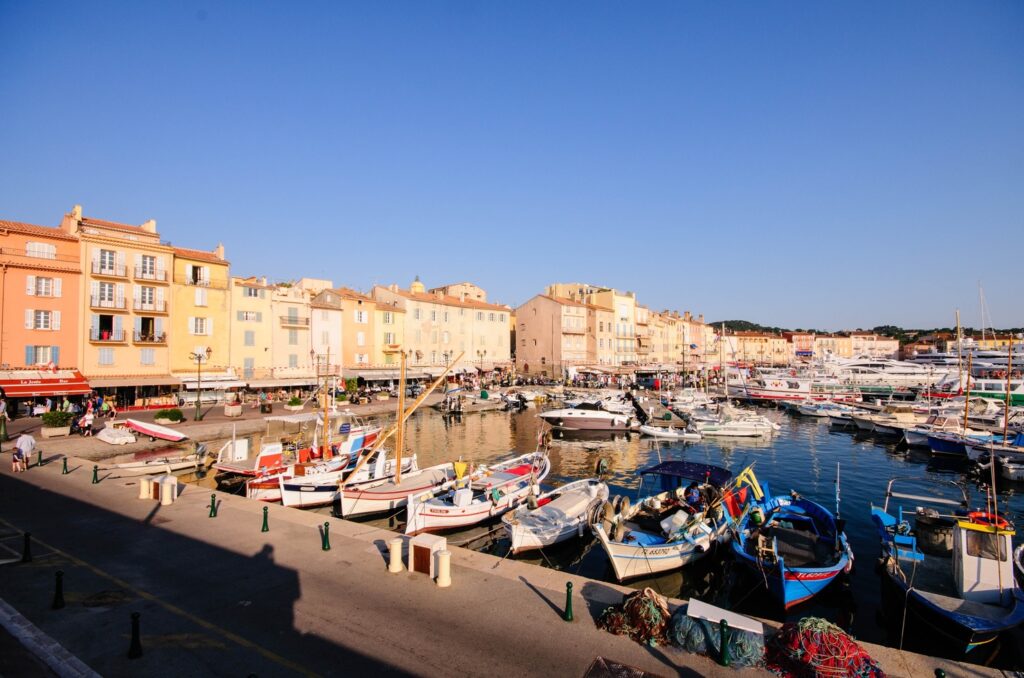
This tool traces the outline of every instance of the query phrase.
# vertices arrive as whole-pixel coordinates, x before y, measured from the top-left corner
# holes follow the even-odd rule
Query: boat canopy
[[[717,486],[723,486],[732,479],[732,472],[727,469],[711,465],[684,461],[666,461],[637,472],[641,475],[654,475],[681,478],[688,480],[702,480],[706,479],[711,483]]]

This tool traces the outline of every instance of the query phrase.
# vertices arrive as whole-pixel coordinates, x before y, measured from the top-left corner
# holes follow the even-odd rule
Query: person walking
[[[93,433],[94,414],[91,410],[82,415],[80,426],[82,436],[87,437],[91,437]]]
[[[17,440],[13,452],[13,457],[12,472],[22,472],[27,470],[27,463],[30,456],[35,447],[36,443],[35,439],[27,433],[22,433]]]

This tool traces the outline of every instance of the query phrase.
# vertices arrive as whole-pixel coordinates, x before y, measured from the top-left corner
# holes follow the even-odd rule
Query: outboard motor
[[[636,413],[636,420],[642,425],[647,424],[650,419],[650,415],[644,409],[634,395],[630,392],[626,392],[624,396],[626,400],[631,402]]]

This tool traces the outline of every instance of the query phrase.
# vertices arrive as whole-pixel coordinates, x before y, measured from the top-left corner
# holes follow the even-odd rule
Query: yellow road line
[[[204,620],[133,585],[91,564],[40,540],[33,535],[33,541],[66,558],[74,564],[81,566],[131,592],[140,598],[154,603],[175,614],[207,630],[215,633],[238,645],[256,652],[267,659],[297,673],[311,678],[318,677],[316,673],[236,634]],[[0,522],[14,529],[19,529],[1,517]]]

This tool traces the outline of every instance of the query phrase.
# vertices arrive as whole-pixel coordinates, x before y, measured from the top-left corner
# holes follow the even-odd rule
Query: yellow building
[[[311,355],[312,347],[310,328],[311,319],[310,292],[293,284],[278,284],[271,291],[272,368],[274,380],[284,380],[281,385],[290,387],[316,384],[315,355]]]
[[[405,322],[406,312],[397,306],[378,303],[375,308],[374,313],[375,352],[372,362],[372,367],[391,367],[398,364],[399,357],[393,352],[400,349],[405,336]]]
[[[102,393],[115,395],[120,406],[165,404],[163,398],[180,387],[180,380],[171,375],[168,336],[170,332],[172,248],[162,244],[153,219],[138,226],[82,216],[81,206],[76,206],[63,219],[61,229],[79,238],[83,278],[80,288],[81,322],[77,332],[80,343],[80,370],[94,388]]]
[[[816,335],[814,338],[814,346],[813,353],[816,358],[828,357],[829,356],[843,358],[848,358],[853,357],[852,340],[850,336],[831,334],[833,335]]]
[[[273,340],[271,306],[271,288],[265,278],[250,277],[246,278],[232,277],[230,289],[230,356],[228,364],[252,388],[264,388],[258,382],[268,383],[272,379],[273,355],[271,349]]]
[[[612,310],[591,304],[586,304],[588,329],[587,336],[587,354],[589,364],[610,366],[614,364],[615,358],[614,344],[615,340],[614,323],[614,314]]]
[[[195,390],[197,380],[201,380],[203,388],[212,390],[243,386],[231,368],[231,302],[229,264],[224,258],[224,248],[219,244],[213,252],[173,247],[172,310],[170,321],[170,368],[173,375],[180,378],[186,390]]]

